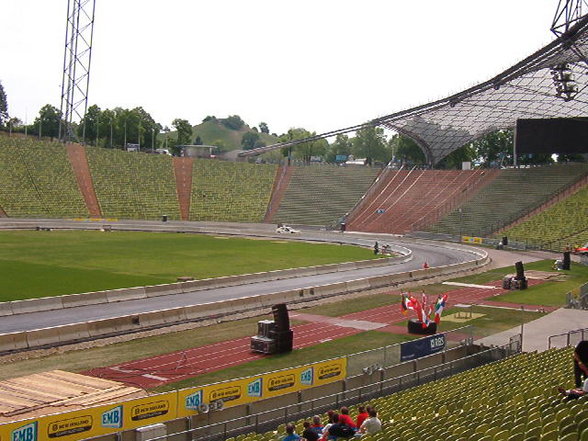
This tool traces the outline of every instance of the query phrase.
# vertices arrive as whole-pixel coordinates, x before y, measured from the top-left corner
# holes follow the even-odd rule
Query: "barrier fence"
[[[184,441],[196,439],[200,441],[223,441],[228,438],[251,432],[260,433],[276,430],[279,425],[302,419],[307,419],[316,414],[320,414],[332,409],[352,405],[382,396],[388,395],[434,381],[439,380],[482,365],[501,360],[510,356],[520,353],[522,347],[515,341],[499,347],[492,347],[471,355],[393,378],[385,379],[383,374],[377,381],[354,388],[308,400],[210,425],[171,433],[164,436],[156,436],[148,438],[144,441]]]
[[[359,375],[366,372],[366,369],[372,371],[400,364],[404,360],[401,360],[401,347],[403,343],[397,343],[375,349],[353,354],[347,355],[347,373],[348,377]],[[445,338],[445,350],[463,345],[464,341],[471,341],[473,334],[473,326],[465,326],[457,329],[444,332]]]
[[[588,340],[588,327],[583,329],[575,330],[560,334],[550,336],[548,348],[561,348],[571,346],[576,346],[580,341],[584,340]]]
[[[579,309],[588,309],[588,283],[586,283],[581,286],[571,291],[566,294],[566,303],[568,308]]]

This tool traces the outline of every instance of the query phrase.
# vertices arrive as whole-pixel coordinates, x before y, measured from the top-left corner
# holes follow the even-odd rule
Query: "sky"
[[[549,30],[559,0],[449,0],[445,1],[349,0],[212,0],[96,0],[89,103],[105,108],[142,106],[162,126],[170,125],[174,118],[186,119],[196,126],[209,114],[220,118],[236,114],[252,127],[266,121],[271,132],[280,134],[295,126],[322,133],[354,125],[435,100],[489,79],[555,39]],[[67,0],[2,0],[0,15],[0,79],[8,98],[9,114],[31,124],[44,104],[60,107]]]

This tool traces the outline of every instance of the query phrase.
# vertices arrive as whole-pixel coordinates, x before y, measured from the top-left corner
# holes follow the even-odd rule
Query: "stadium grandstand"
[[[588,165],[583,161],[521,168],[513,151],[514,165],[508,168],[476,168],[472,170],[434,170],[453,151],[495,130],[513,128],[521,118],[585,118],[588,95],[588,16],[582,16],[553,42],[489,81],[442,100],[329,133],[241,152],[241,161],[183,158],[78,145],[69,145],[0,136],[0,223],[15,218],[171,221],[182,226],[191,221],[305,225],[310,230],[341,230],[329,237],[356,236],[394,241],[394,235],[406,235],[402,248],[415,236],[466,243],[465,236],[497,242],[503,235],[528,247],[557,251],[588,241]],[[326,410],[348,406],[354,419],[361,405],[375,408],[383,428],[360,438],[369,441],[588,441],[588,396],[572,397],[567,390],[574,388],[574,338],[585,340],[587,330],[571,331],[564,345],[523,352],[524,319],[511,320],[505,345],[488,344],[467,334],[459,334],[444,351],[401,360],[401,345],[418,339],[413,335],[381,351],[395,363],[381,363],[372,349],[350,370],[329,371],[316,364],[294,368],[271,384],[269,399],[261,394],[267,382],[257,375],[233,380],[238,386],[222,387],[206,398],[200,382],[188,392],[179,389],[137,398],[132,404],[111,400],[104,408],[76,407],[73,415],[37,414],[26,421],[4,409],[10,421],[0,427],[0,437],[17,441],[49,439],[80,440],[93,429],[99,441],[128,440],[283,441],[289,422],[298,434],[315,414],[327,425]],[[427,159],[424,168],[399,166],[273,165],[247,162],[246,157],[372,126],[384,127],[415,140]],[[218,324],[226,318],[252,312],[243,305],[255,302],[256,313],[271,305],[258,295],[184,306],[116,317],[112,333],[105,324],[74,323],[70,336],[63,337],[58,330],[34,329],[21,341],[11,334],[2,341],[18,351],[37,338],[46,349],[54,339],[75,342],[157,328],[160,314],[166,326],[198,320]],[[175,295],[202,294],[219,279],[192,280],[180,276],[171,288],[161,285],[72,295],[67,302],[53,298],[2,305],[10,316],[41,308],[37,313],[81,306],[101,308],[100,301],[107,305],[163,297],[162,304]],[[338,291],[329,284],[320,287],[360,303],[358,291],[379,289],[387,295],[406,282],[382,272],[378,277],[386,286],[370,284],[372,279],[356,279],[340,283],[346,291]],[[430,269],[426,260],[402,275],[414,280],[417,271],[438,290],[449,264]],[[299,284],[285,292],[270,292],[272,301],[286,294],[297,301],[320,301],[320,289]],[[277,280],[258,274],[228,276],[213,289],[236,290],[236,286]],[[407,320],[377,323],[349,316],[361,333],[383,328],[390,334]],[[487,251],[450,243],[447,249],[479,253],[467,271],[489,260]],[[487,285],[452,283],[485,292],[498,292],[500,281],[493,278]],[[458,306],[457,321],[468,315],[481,297]],[[494,307],[523,315],[525,306],[505,301]],[[187,351],[181,351],[181,360],[165,366],[170,377],[187,361]],[[340,317],[309,315],[313,326],[336,322]],[[139,376],[153,380],[168,380],[144,368],[137,369]],[[416,341],[431,350],[439,334]],[[131,372],[117,365],[109,368],[127,380]],[[586,284],[570,293],[587,298]],[[285,278],[294,285],[298,284],[293,267]],[[547,315],[550,307],[538,304],[535,314]],[[303,383],[299,389],[284,393],[298,378]],[[228,352],[226,341],[211,343]],[[4,386],[20,392],[17,381]],[[583,144],[573,154],[588,153]],[[327,273],[345,272],[340,267]],[[422,248],[440,246],[429,242]],[[273,227],[267,237],[275,239]],[[239,345],[250,338],[240,336]],[[315,387],[315,379],[326,381]],[[327,335],[320,343],[332,341]]]
[[[503,231],[533,247],[556,249],[565,241],[571,243],[584,242],[586,227],[586,199],[581,197],[585,193],[588,165],[581,163],[559,164],[526,168],[460,170],[422,170],[414,168],[399,169],[356,166],[340,167],[332,165],[281,166],[151,155],[91,147],[64,148],[62,144],[36,141],[13,137],[0,137],[3,173],[0,191],[1,216],[19,218],[102,218],[158,220],[165,216],[171,220],[289,223],[331,229],[345,222],[348,231],[400,234],[418,234],[422,231],[456,237],[462,236],[493,237]],[[560,202],[542,214],[555,200]],[[520,226],[514,226],[520,219],[526,221]]]

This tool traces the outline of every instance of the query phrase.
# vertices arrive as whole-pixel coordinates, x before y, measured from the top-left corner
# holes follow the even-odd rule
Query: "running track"
[[[113,366],[93,369],[82,374],[119,381],[138,387],[148,389],[263,358],[263,355],[250,352],[249,347],[250,336],[237,339],[220,342],[186,350],[120,364]],[[307,315],[302,312],[292,312],[291,316],[297,319],[308,320],[312,322],[293,327],[294,333],[294,348],[298,349],[364,332],[361,325],[367,322],[377,326],[379,331],[398,333],[407,333],[405,328],[393,324],[407,319],[400,311],[398,293],[391,293],[391,304],[385,306],[346,315],[337,318]],[[447,292],[449,306],[457,304],[480,304],[510,307],[518,307],[522,305],[484,300],[508,292],[500,288],[500,281],[487,284],[498,288],[493,290],[478,288],[455,289]],[[537,305],[527,305],[526,310],[537,310]],[[528,284],[533,285],[542,281],[530,279]]]

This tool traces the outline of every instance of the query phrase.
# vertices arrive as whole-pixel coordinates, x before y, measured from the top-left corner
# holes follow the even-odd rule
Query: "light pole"
[[[463,241],[462,240],[462,222],[463,214],[461,206],[458,210],[459,212],[459,242]]]
[[[154,153],[154,147],[155,133],[155,129],[153,126],[152,131],[152,153]]]

